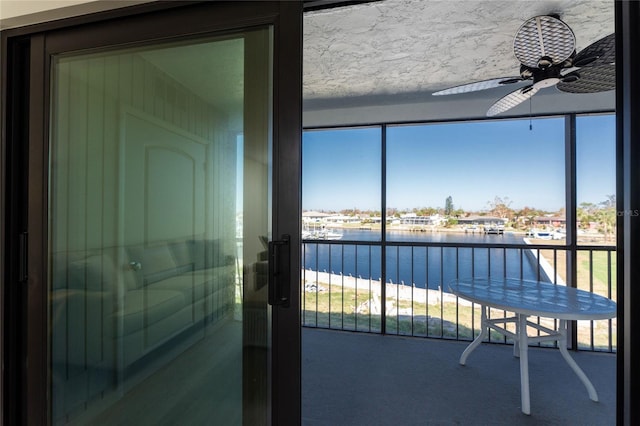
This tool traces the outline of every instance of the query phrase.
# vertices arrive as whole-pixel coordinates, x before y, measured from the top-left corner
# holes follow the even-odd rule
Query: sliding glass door
[[[299,31],[300,7],[273,2],[192,6],[90,26],[50,32],[40,38],[45,76],[42,82],[42,139],[31,138],[29,198],[43,200],[43,211],[29,211],[30,270],[38,281],[29,297],[43,302],[39,308],[29,307],[29,318],[43,317],[43,322],[29,325],[30,341],[46,342],[46,347],[31,343],[26,355],[41,351],[39,368],[29,371],[31,383],[43,385],[43,390],[28,390],[26,406],[46,409],[42,420],[52,424],[222,424],[226,425],[295,424],[299,421],[299,330],[296,276],[299,257],[288,245],[296,243],[298,225],[300,117],[300,88],[289,90],[281,82],[299,71],[299,49],[282,39]],[[31,396],[32,392],[42,392],[40,400]],[[39,50],[34,40],[31,56]],[[288,67],[277,66],[286,58]]]

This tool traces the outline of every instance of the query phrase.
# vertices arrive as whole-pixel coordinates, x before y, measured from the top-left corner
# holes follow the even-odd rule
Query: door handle
[[[284,234],[281,240],[270,241],[268,245],[268,276],[269,298],[268,303],[273,306],[278,306],[289,307],[290,293],[291,289],[290,270],[290,235]]]

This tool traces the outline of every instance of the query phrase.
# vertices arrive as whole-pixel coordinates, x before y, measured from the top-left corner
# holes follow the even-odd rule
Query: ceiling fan
[[[529,99],[541,89],[554,86],[565,93],[591,93],[607,91],[615,88],[615,34],[607,35],[579,52],[575,51],[576,38],[570,27],[556,16],[542,15],[528,19],[518,30],[514,39],[514,53],[520,64],[520,75],[490,79],[457,86],[434,92],[435,96],[458,94],[523,83],[529,83],[502,97],[488,109],[486,116],[494,116],[504,112]]]

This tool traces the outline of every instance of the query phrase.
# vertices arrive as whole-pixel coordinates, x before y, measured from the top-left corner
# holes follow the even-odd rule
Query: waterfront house
[[[545,226],[555,228],[565,227],[566,223],[566,219],[564,217],[552,216],[536,216],[533,220],[535,226]]]
[[[302,219],[303,223],[319,223],[325,220],[327,220],[327,218],[333,216],[329,213],[327,213],[312,211],[306,211],[302,213]]]
[[[359,215],[345,215],[340,214],[336,215],[331,215],[326,218],[327,223],[342,224],[354,224],[361,223],[362,219]]]
[[[438,214],[427,216],[419,216],[415,214],[404,214],[400,216],[399,224],[404,225],[411,225],[434,226],[438,226],[443,224],[447,220]]]
[[[458,218],[458,223],[462,225],[477,226],[481,225],[483,226],[487,226],[499,224],[504,225],[507,223],[508,219],[504,218],[497,217],[491,216],[469,216],[463,217]]]
[[[0,422],[5,425],[89,424],[300,424],[303,386],[302,367],[301,296],[301,135],[303,129],[374,127],[381,140],[392,127],[484,120],[488,99],[481,94],[434,100],[430,92],[471,77],[486,78],[493,67],[517,66],[509,49],[496,50],[513,42],[513,27],[534,14],[565,13],[577,32],[589,26],[616,28],[616,89],[603,98],[541,94],[512,113],[522,122],[558,114],[570,148],[574,146],[577,114],[616,113],[618,205],[615,276],[620,326],[604,345],[616,356],[615,403],[608,404],[620,425],[640,424],[638,359],[640,351],[639,233],[636,214],[640,209],[638,112],[640,97],[636,76],[640,57],[640,4],[633,2],[455,2],[395,1],[366,3],[332,0],[265,2],[66,1],[30,2],[0,0],[1,45],[0,266],[3,275],[0,293],[2,380],[0,387]],[[324,371],[335,380],[315,399],[346,389],[345,405],[324,405],[326,413],[308,413],[307,424],[322,424],[330,415],[357,424],[421,413],[415,423],[429,421],[431,399],[442,395],[443,423],[466,408],[455,405],[469,390],[458,371],[442,368],[441,388],[425,396],[424,405],[412,401],[424,389],[418,386],[384,417],[389,399],[402,394],[403,386],[387,387],[395,377],[417,377],[410,361],[437,350],[416,351],[416,340],[398,339],[409,352],[400,359],[398,350],[386,350],[391,339],[348,347],[350,334],[333,338],[317,333],[304,335],[339,357]],[[390,311],[389,320],[369,334],[404,334],[408,307],[398,303],[402,295],[421,293],[427,306],[439,292],[419,291],[394,279],[395,302],[359,300],[357,287],[346,303],[357,312]],[[511,393],[475,388],[480,405],[461,421],[519,421],[520,417],[491,418]],[[351,246],[356,255],[381,252],[397,259],[415,247],[384,239]],[[576,206],[575,151],[566,150],[566,198],[568,206]],[[452,317],[437,316],[440,337],[474,332],[457,326],[458,309]],[[427,247],[443,259],[463,251],[475,256],[476,246],[447,244]],[[580,248],[573,239],[559,250],[543,246],[574,268]],[[375,406],[362,417],[350,418],[347,410],[360,404],[365,390]],[[380,387],[349,388],[387,365]],[[302,50],[308,60],[326,60],[334,53],[339,62],[309,62],[303,110]],[[350,353],[367,373],[354,378],[346,361]],[[481,24],[483,39],[476,44],[464,25]],[[407,19],[426,15],[438,21],[412,28]],[[505,259],[515,251],[493,245],[477,249],[501,251]],[[584,405],[556,406],[552,417]],[[344,324],[329,311],[329,328]],[[568,208],[568,239],[576,220]],[[431,313],[420,316],[429,331]],[[467,61],[472,52],[484,55],[476,61]],[[517,256],[524,257],[529,249],[516,247]],[[545,153],[533,152],[531,158],[545,160]],[[375,365],[378,352],[390,356]],[[320,286],[308,285],[311,294],[321,292]],[[355,320],[354,329],[373,325]],[[359,285],[357,275],[342,280]],[[386,226],[384,215],[371,220]],[[611,248],[603,256],[611,267]],[[409,61],[392,67],[390,59]],[[324,157],[330,173],[333,159]],[[371,35],[384,33],[382,43]]]

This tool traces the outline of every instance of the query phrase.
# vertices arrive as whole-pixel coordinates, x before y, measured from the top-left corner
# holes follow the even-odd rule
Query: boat
[[[504,233],[504,225],[492,224],[488,225],[485,225],[484,229],[484,233],[487,234],[492,234],[503,235]]]
[[[325,230],[327,231],[323,232],[323,239],[332,240],[338,240],[342,239],[343,235],[343,234],[333,231],[329,230]]]
[[[553,238],[552,232],[539,230],[535,230],[534,232],[533,230],[533,237],[537,239],[550,240]]]

